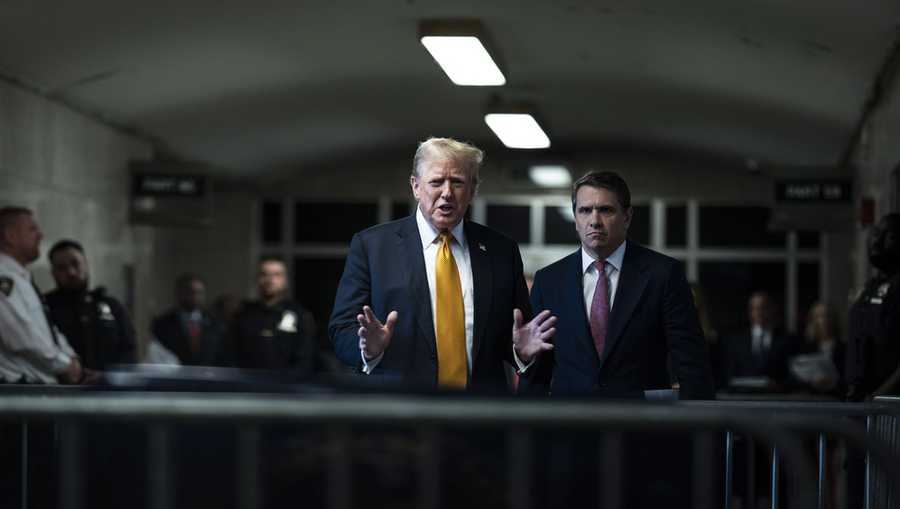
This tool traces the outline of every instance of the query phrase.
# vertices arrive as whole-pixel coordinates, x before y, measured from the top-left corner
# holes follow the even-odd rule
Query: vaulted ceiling
[[[416,141],[432,134],[459,137],[491,146],[498,143],[483,121],[486,104],[494,98],[531,101],[546,121],[556,154],[600,150],[673,151],[785,165],[830,166],[838,163],[853,134],[874,81],[898,37],[900,3],[895,0],[768,0],[671,2],[667,0],[605,1],[572,0],[448,1],[425,0],[333,1],[275,0],[255,3],[229,0],[132,1],[92,0],[65,2],[42,0],[0,0],[0,75],[111,122],[154,137],[165,150],[184,158],[210,163],[228,175],[251,176],[288,167],[301,171],[326,161],[400,149],[410,152]],[[478,18],[490,34],[508,75],[506,87],[454,87],[417,40],[418,22],[424,18]]]

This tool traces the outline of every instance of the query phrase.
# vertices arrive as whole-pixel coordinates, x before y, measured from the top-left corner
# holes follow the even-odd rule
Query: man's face
[[[870,232],[868,239],[868,250],[871,263],[877,268],[890,274],[896,271],[900,263],[900,222],[892,220],[888,217],[884,217],[879,222],[875,224]]]
[[[751,325],[755,325],[765,328],[769,326],[770,322],[770,306],[768,298],[764,295],[760,294],[756,294],[750,297],[748,305],[748,312]]]
[[[83,253],[76,249],[70,247],[56,251],[51,258],[51,272],[58,288],[69,290],[82,290],[87,288],[89,275],[88,263]]]
[[[448,161],[426,161],[420,165],[419,176],[411,176],[411,187],[420,209],[425,218],[438,230],[446,231],[454,227],[464,216],[475,194],[475,183],[467,172],[457,167],[455,163]]]
[[[286,269],[283,263],[276,261],[267,261],[260,264],[257,282],[259,295],[264,299],[270,299],[279,297],[283,295],[287,288],[287,282]]]
[[[206,295],[204,282],[198,279],[192,279],[190,282],[179,290],[178,300],[183,309],[192,310],[202,309],[205,305],[205,301]]]
[[[32,214],[21,214],[6,231],[4,240],[9,250],[9,255],[24,265],[32,262],[38,259],[40,255],[40,243],[42,239],[42,233]]]
[[[576,194],[575,212],[575,225],[583,247],[594,257],[598,259],[605,259],[617,249],[625,239],[632,218],[633,208],[623,209],[615,193],[605,188],[585,185],[579,188]]]

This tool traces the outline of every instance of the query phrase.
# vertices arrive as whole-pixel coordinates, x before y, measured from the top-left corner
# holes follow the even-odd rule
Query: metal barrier
[[[617,403],[452,396],[354,395],[304,395],[184,393],[58,393],[47,389],[36,394],[5,391],[0,392],[0,420],[21,422],[22,446],[22,491],[27,494],[27,439],[31,422],[54,422],[58,431],[59,508],[84,508],[84,469],[79,467],[79,452],[93,423],[125,423],[146,428],[146,507],[157,509],[175,507],[175,481],[173,471],[174,438],[180,425],[224,425],[234,430],[234,506],[249,509],[263,506],[267,496],[261,477],[261,444],[267,434],[286,425],[301,425],[325,431],[320,445],[325,451],[323,505],[339,509],[365,505],[354,490],[352,438],[358,429],[379,426],[408,429],[416,439],[411,454],[416,464],[416,507],[434,508],[441,507],[442,436],[461,430],[492,430],[505,433],[507,441],[496,449],[505,456],[506,506],[527,509],[534,506],[536,450],[548,430],[587,433],[597,437],[596,457],[601,465],[621,465],[625,455],[623,433],[681,432],[692,435],[692,507],[733,507],[735,438],[746,437],[771,449],[769,504],[776,509],[783,500],[791,507],[825,508],[828,436],[837,438],[866,455],[866,485],[864,507],[894,507],[899,476],[897,418],[900,402],[893,397],[866,404],[735,401],[660,403]],[[607,468],[598,484],[605,507],[622,507],[626,498],[623,468]],[[722,496],[709,495],[719,491],[708,472],[724,461]],[[812,454],[803,446],[802,436],[813,437],[816,451]]]

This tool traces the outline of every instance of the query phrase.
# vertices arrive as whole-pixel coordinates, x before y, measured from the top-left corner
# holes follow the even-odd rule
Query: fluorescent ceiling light
[[[550,147],[550,141],[548,136],[541,128],[532,115],[523,113],[490,113],[485,116],[485,122],[506,147],[518,149],[542,149]]]
[[[505,77],[478,37],[472,36],[443,36],[432,35],[420,37],[421,42],[454,84],[464,86],[500,86],[506,83]]]
[[[572,183],[571,174],[566,166],[556,165],[537,165],[529,168],[529,176],[534,183],[542,187],[552,188],[569,187]]]

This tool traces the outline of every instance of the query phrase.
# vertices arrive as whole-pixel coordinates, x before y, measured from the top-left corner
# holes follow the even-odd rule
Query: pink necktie
[[[590,328],[595,347],[599,358],[602,358],[607,329],[610,308],[609,304],[608,283],[605,271],[606,260],[602,261],[595,261],[594,264],[598,272],[598,276],[597,283],[591,304],[590,321]]]

